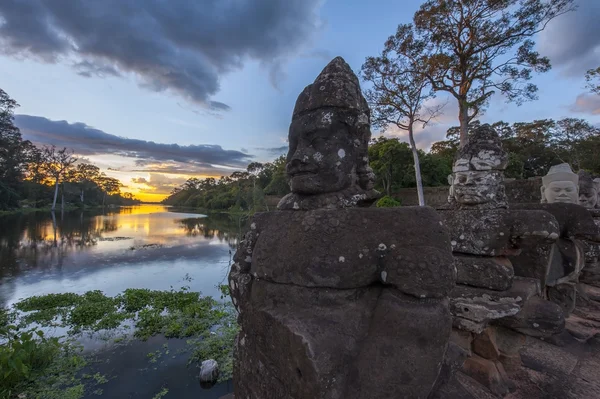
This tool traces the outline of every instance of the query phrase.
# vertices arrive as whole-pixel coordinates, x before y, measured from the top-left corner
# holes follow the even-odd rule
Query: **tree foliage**
[[[411,57],[419,72],[425,75],[436,91],[446,92],[456,99],[459,107],[460,145],[465,145],[468,138],[467,125],[483,112],[494,93],[501,93],[507,100],[520,104],[524,101],[536,99],[537,86],[529,82],[534,72],[547,72],[551,67],[549,59],[534,50],[534,36],[546,27],[549,21],[562,14],[574,9],[573,0],[428,0],[420,6],[413,19],[414,26],[410,35],[405,34],[408,25],[399,25],[396,37],[401,41],[398,47],[406,57]]]
[[[586,74],[586,80],[587,84],[586,87],[593,93],[600,95],[600,66],[596,68],[588,70]]]

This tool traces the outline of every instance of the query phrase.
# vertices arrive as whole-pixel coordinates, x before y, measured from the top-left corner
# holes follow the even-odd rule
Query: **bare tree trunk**
[[[460,133],[460,148],[463,148],[468,142],[468,126],[469,120],[468,111],[469,109],[466,100],[459,100],[459,111]]]
[[[82,206],[84,202],[84,191],[82,187],[80,194],[80,199]]]
[[[414,161],[414,165],[416,182],[418,196],[419,206],[425,206],[425,202],[424,198],[422,180],[419,157],[418,153],[414,139],[413,132],[413,122],[408,122],[410,123],[408,131],[410,144],[412,151]]]
[[[64,182],[61,186],[61,212],[64,212]]]
[[[58,182],[59,178],[57,177],[56,176],[55,186],[55,190],[53,202],[52,209],[53,212],[55,210],[57,198],[58,192]]]

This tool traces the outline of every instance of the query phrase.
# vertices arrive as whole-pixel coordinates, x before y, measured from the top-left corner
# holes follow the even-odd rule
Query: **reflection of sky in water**
[[[39,216],[21,215],[12,219],[0,219],[3,226],[0,236],[0,302],[7,305],[26,297],[51,293],[73,292],[80,293],[91,290],[102,290],[108,295],[115,295],[127,288],[176,289],[186,286],[205,295],[219,296],[216,286],[222,281],[227,271],[230,258],[235,246],[239,223],[224,216],[205,217],[199,214],[170,212],[163,206],[143,205],[138,207],[124,208],[105,214],[94,215],[75,213],[56,216],[56,226],[47,214]],[[185,276],[191,277],[192,281],[184,281]]]

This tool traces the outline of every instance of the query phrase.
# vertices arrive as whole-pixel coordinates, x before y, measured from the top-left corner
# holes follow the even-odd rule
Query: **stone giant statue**
[[[452,320],[448,304],[448,293],[454,286],[456,277],[448,233],[437,213],[429,207],[377,208],[360,206],[370,204],[378,194],[372,189],[373,175],[368,165],[367,146],[370,137],[369,112],[357,78],[343,59],[339,57],[331,61],[315,81],[302,92],[297,101],[289,133],[290,146],[287,167],[292,193],[282,199],[277,211],[258,213],[249,222],[249,228],[235,255],[229,276],[231,297],[237,311],[240,330],[234,349],[234,389],[236,398],[352,399],[425,398],[447,384],[451,367],[447,357]]]
[[[566,163],[552,166],[549,171],[548,174],[542,177],[542,185],[541,189],[542,203],[555,203],[557,202],[579,204],[579,198],[578,189],[579,176],[572,171],[570,165]]]

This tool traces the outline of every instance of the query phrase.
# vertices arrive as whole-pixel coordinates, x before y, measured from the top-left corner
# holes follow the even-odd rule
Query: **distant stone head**
[[[289,149],[286,168],[292,193],[282,199],[278,207],[280,209],[340,208],[370,204],[378,195],[373,189],[374,175],[368,164],[368,144],[371,136],[369,107],[361,91],[358,79],[349,66],[341,57],[336,57],[326,66],[313,83],[307,86],[298,97],[294,110],[289,131]]]
[[[504,186],[504,171],[507,165],[508,159],[507,153],[503,150],[500,139],[496,131],[489,124],[483,124],[470,135],[468,144],[459,150],[453,165],[452,192],[457,206],[495,208],[507,208]]]

